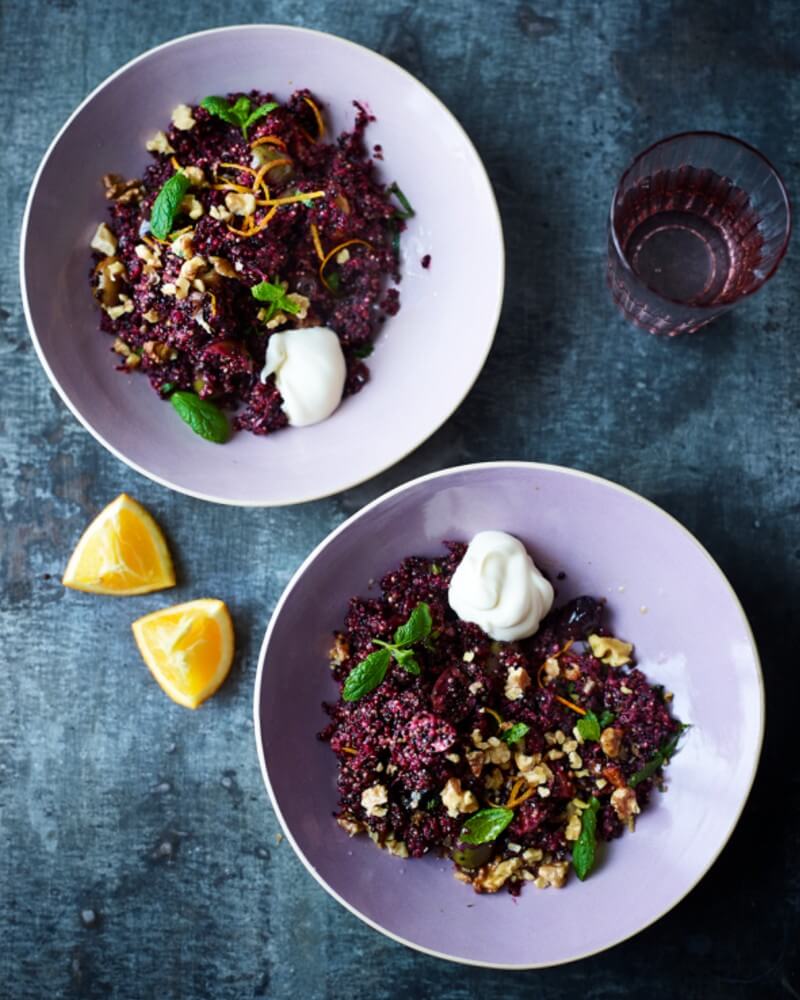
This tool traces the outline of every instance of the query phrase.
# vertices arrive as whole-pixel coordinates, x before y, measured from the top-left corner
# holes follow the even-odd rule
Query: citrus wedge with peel
[[[214,599],[200,599],[157,611],[135,621],[132,626],[135,639],[142,657],[159,685],[172,700],[185,707],[195,709],[205,700],[215,693],[229,673],[234,653],[234,636],[231,618],[224,602]]]
[[[175,586],[175,576],[171,557],[161,530],[147,510],[126,494],[121,494],[99,514],[82,535],[67,565],[62,582],[67,587],[92,593],[120,596],[136,595]]]

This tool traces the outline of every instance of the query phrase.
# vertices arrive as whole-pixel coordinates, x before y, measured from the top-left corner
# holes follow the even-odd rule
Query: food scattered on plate
[[[154,389],[196,433],[215,443],[225,442],[232,427],[265,435],[288,425],[305,426],[329,418],[344,397],[360,391],[370,378],[366,360],[383,321],[399,310],[400,236],[414,211],[399,186],[381,182],[363,137],[373,116],[357,101],[354,127],[328,142],[322,102],[307,90],[297,90],[284,104],[256,91],[203,98],[199,105],[176,107],[168,130],[156,132],[146,144],[154,159],[140,180],[109,173],[103,178],[111,219],[99,225],[91,241],[94,258],[90,284],[102,309],[101,330],[113,336],[120,371],[146,373]]]
[[[338,758],[339,824],[351,837],[365,831],[377,845],[398,856],[418,858],[431,851],[453,858],[456,877],[483,894],[505,889],[516,896],[527,881],[539,888],[564,886],[571,870],[583,881],[597,864],[598,845],[632,830],[655,790],[666,790],[664,771],[686,727],[670,714],[671,695],[636,668],[632,644],[608,632],[603,601],[584,595],[554,608],[555,591],[518,539],[501,531],[484,531],[469,542],[445,542],[447,553],[437,557],[411,556],[381,579],[381,597],[354,598],[331,651],[331,670],[341,689],[337,703],[325,706],[332,720],[321,734]]]
[[[62,582],[67,587],[92,593],[121,596],[136,595],[173,587],[176,581],[171,557],[162,531],[147,510],[135,500],[122,493],[96,517],[82,535],[67,565]]]
[[[232,621],[226,605],[221,600],[201,599],[159,610],[133,622],[132,628],[137,645],[145,662],[159,685],[172,700],[185,707],[195,709],[216,692],[229,673],[234,655],[234,637]]]

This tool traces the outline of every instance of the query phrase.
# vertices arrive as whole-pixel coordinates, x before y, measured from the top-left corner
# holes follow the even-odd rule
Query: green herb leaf
[[[167,395],[172,392],[175,387],[175,382],[166,382],[161,385],[160,391],[163,395]]]
[[[225,121],[230,124],[240,127],[239,115],[234,112],[233,108],[226,99],[218,96],[208,96],[201,101],[199,105],[211,114]]]
[[[459,838],[467,844],[478,845],[493,841],[506,829],[513,820],[514,814],[513,809],[502,807],[493,807],[480,810],[472,815],[465,823]]]
[[[338,293],[341,286],[341,276],[338,270],[333,269],[327,273],[326,278],[329,287],[334,293]]]
[[[242,127],[246,139],[247,136],[247,130],[258,120],[280,106],[274,102],[269,102],[258,107],[248,115]]]
[[[371,653],[355,667],[351,671],[346,679],[342,694],[344,701],[355,701],[369,693],[381,684],[386,674],[390,661],[391,655],[389,649],[380,649]]]
[[[508,744],[511,745],[522,739],[530,731],[530,726],[523,722],[517,722],[508,729],[499,733],[500,738]]]
[[[615,721],[616,717],[615,713],[611,712],[612,711],[605,709],[601,715],[600,720],[600,725],[601,729],[604,729],[610,725]]]
[[[411,613],[406,623],[398,628],[394,634],[394,644],[400,646],[407,646],[424,640],[430,633],[432,626],[432,619],[429,605],[425,602],[420,602]]]
[[[689,726],[681,723],[678,730],[655,754],[643,767],[628,779],[628,785],[633,788],[643,781],[653,776],[662,765],[666,764],[675,751],[681,735]]]
[[[214,443],[223,443],[229,438],[229,427],[227,419],[220,409],[208,400],[201,399],[193,393],[185,391],[177,391],[170,398],[170,402],[182,420],[190,426],[193,431],[202,437]]]
[[[181,202],[191,184],[185,174],[179,171],[172,176],[164,185],[156,198],[151,211],[150,222],[150,229],[153,235],[160,239],[166,239],[171,230],[174,218],[179,210]]]
[[[400,203],[402,207],[402,211],[395,209],[395,213],[398,218],[405,220],[414,217],[415,213],[413,208],[405,195],[395,181],[387,188],[387,192],[394,195]]]
[[[441,568],[438,564],[434,563],[430,566],[430,571],[433,576],[440,576],[442,571]]]
[[[407,649],[393,649],[392,654],[395,661],[406,671],[414,675],[419,675],[421,671],[420,667],[414,655],[413,650]]]
[[[365,359],[373,353],[375,347],[370,343],[362,345],[355,348],[353,352],[354,356],[360,359]]]
[[[581,717],[577,723],[577,728],[582,737],[585,741],[596,741],[600,739],[601,731],[601,725],[596,715],[591,711],[587,711],[585,716]]]
[[[577,875],[580,880],[584,881],[594,866],[596,855],[596,837],[597,813],[600,808],[600,804],[596,797],[591,797],[588,808],[582,811],[581,818],[581,832],[573,848],[572,860]]]
[[[263,281],[251,287],[251,294],[258,301],[270,303],[266,319],[270,320],[278,309],[293,315],[300,313],[300,306],[288,297],[285,289],[280,284]]]

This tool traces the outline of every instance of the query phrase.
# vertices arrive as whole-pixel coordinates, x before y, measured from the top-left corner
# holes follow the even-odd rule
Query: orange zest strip
[[[528,786],[525,791],[520,794],[519,791],[520,787],[527,784],[526,778],[520,777],[516,779],[506,803],[506,808],[514,808],[524,802],[535,792],[533,786]]]
[[[355,755],[357,754],[357,750],[353,748],[349,747],[342,747],[340,748],[342,752],[350,754]]]
[[[170,161],[174,168],[176,172],[182,170],[181,166],[174,155],[170,157]]]
[[[211,303],[211,314],[216,316],[217,310],[217,302],[215,294],[210,291],[207,293]]]
[[[499,727],[503,721],[499,714],[494,710],[488,707],[484,706],[482,710],[485,713],[487,713],[494,717]]]
[[[311,109],[315,118],[318,130],[317,141],[318,141],[325,135],[325,125],[319,108],[311,98],[305,97],[303,99]]]
[[[285,165],[292,166],[292,160],[286,157],[270,161],[262,165],[258,171],[253,182],[252,188],[255,193],[260,184],[266,199],[270,200],[270,192],[264,181],[265,174],[275,167]]]
[[[540,688],[547,686],[543,682],[542,674],[548,660],[551,659],[558,659],[561,655],[569,650],[575,641],[571,639],[566,642],[564,646],[555,653],[548,657],[539,667],[537,673],[537,683]]]
[[[264,144],[270,144],[275,145],[284,150],[286,150],[286,143],[277,136],[269,135],[268,136],[264,136],[257,139],[250,144],[252,149]]]
[[[565,706],[571,709],[578,714],[582,716],[587,715],[586,710],[580,707],[566,699],[558,695],[554,695],[556,700]]]
[[[223,183],[208,185],[212,190],[229,191],[236,191],[242,193],[252,193],[252,189],[248,187],[232,182]]]
[[[264,206],[269,206],[289,204],[320,198],[326,195],[326,191],[315,191],[311,192],[302,192],[298,194],[274,199],[259,200],[257,204]]]
[[[313,223],[311,223],[310,227],[312,238],[317,255],[320,260],[324,259],[324,253],[317,226]]]
[[[226,168],[246,172],[254,176],[258,173],[256,170],[250,167],[240,164],[228,162],[218,162],[218,167]]]
[[[325,287],[332,292],[333,290],[326,280],[324,273],[325,269],[330,260],[342,250],[351,245],[360,245],[365,246],[369,251],[373,249],[372,245],[364,240],[355,238],[345,241],[331,249],[322,260],[319,267],[319,277]]]
[[[257,225],[247,230],[241,230],[226,224],[226,228],[233,234],[244,237],[249,237],[263,230],[269,223],[277,211],[277,207],[273,207],[271,211],[267,213]]]

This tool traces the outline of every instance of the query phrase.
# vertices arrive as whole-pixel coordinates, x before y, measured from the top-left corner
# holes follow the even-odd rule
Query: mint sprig
[[[343,699],[348,702],[358,700],[378,687],[383,682],[392,659],[403,669],[414,675],[420,675],[421,669],[411,646],[426,640],[432,630],[432,619],[429,605],[421,601],[412,611],[407,621],[396,629],[392,644],[374,638],[372,643],[380,648],[371,653],[351,670],[345,682],[342,693]]]
[[[186,391],[176,391],[170,397],[170,403],[181,418],[198,435],[211,442],[220,444],[226,442],[230,433],[228,422],[223,412],[215,405],[209,401],[199,398],[196,394]]]
[[[629,778],[628,785],[633,788],[643,781],[653,776],[659,768],[667,763],[675,751],[681,736],[685,730],[690,727],[686,724],[680,723],[678,731],[666,742],[644,766]]]
[[[572,860],[577,876],[581,881],[585,880],[595,863],[596,855],[596,838],[597,814],[600,808],[600,801],[596,798],[591,796],[588,807],[581,813],[581,832],[573,848]]]
[[[522,739],[530,731],[530,726],[523,722],[517,722],[508,729],[498,733],[499,737],[508,744],[512,745]]]
[[[285,289],[280,284],[263,281],[251,287],[251,294],[257,301],[269,303],[264,320],[269,321],[278,310],[294,315],[300,313],[300,306],[289,298]]]
[[[153,204],[150,219],[150,230],[155,237],[162,240],[166,239],[172,228],[172,224],[185,194],[190,186],[189,180],[182,171],[178,171],[163,185]]]
[[[470,845],[479,845],[493,841],[507,828],[514,818],[514,809],[503,807],[493,807],[480,810],[472,815],[466,822],[461,831],[460,840]]]
[[[241,129],[244,138],[247,139],[248,128],[258,120],[274,110],[280,105],[274,102],[269,102],[252,109],[252,103],[248,97],[241,96],[232,104],[224,98],[217,96],[208,96],[201,101],[201,106],[211,114]]]

